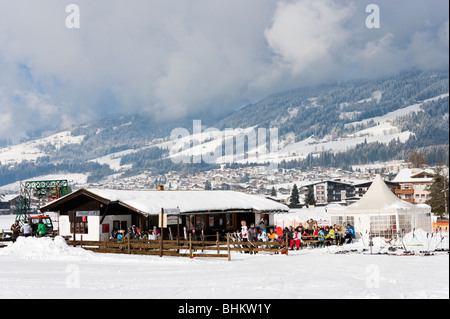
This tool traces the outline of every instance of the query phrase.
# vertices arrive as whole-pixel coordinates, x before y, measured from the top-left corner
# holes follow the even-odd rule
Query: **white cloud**
[[[331,0],[316,1],[312,0],[281,1],[274,15],[272,25],[264,32],[270,47],[277,55],[274,60],[289,78],[296,83],[313,84],[359,78],[383,76],[414,67],[425,70],[448,67],[448,21],[442,25],[438,23],[442,18],[432,21],[433,16],[441,16],[438,7],[416,1],[406,2],[378,1],[380,9],[381,25],[380,29],[370,29],[365,26],[367,15],[364,8],[368,3]],[[441,1],[440,5],[449,6]],[[447,42],[446,48],[441,44]]]
[[[21,0],[17,1],[0,1],[0,97],[1,124],[8,128],[12,120],[16,124],[12,131],[0,127],[0,138],[29,129],[81,121],[108,113],[128,113],[144,111],[161,117],[178,117],[195,114],[222,114],[276,92],[301,86],[368,76],[382,75],[413,66],[424,67],[448,66],[448,13],[448,3],[441,0],[426,2],[415,0],[379,0],[381,15],[381,30],[368,30],[365,26],[365,4],[359,1],[315,0],[177,0],[171,1],[149,0],[115,0],[103,1],[77,0],[81,15],[81,29],[68,30],[65,25],[67,3],[56,0]]]
[[[440,40],[443,45],[447,47],[448,50],[449,46],[449,20],[447,20],[442,26],[439,31],[438,35]]]
[[[336,53],[349,39],[351,34],[351,30],[346,30],[344,25],[347,21],[355,12],[355,8],[352,4],[340,5],[330,0],[317,1],[311,0],[304,0],[295,2],[281,2],[278,7],[275,13],[272,26],[265,31],[265,35],[271,48],[292,66],[293,73],[297,74],[301,72],[331,59]]]

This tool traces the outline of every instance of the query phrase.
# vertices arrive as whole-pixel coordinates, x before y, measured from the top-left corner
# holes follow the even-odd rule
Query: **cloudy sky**
[[[413,67],[423,69],[448,68],[449,50],[449,4],[447,0],[283,0],[69,0],[0,0],[0,139],[20,137],[26,130],[62,127],[107,114],[145,112],[159,118],[178,117],[203,113],[214,116],[222,114],[281,90],[333,81],[382,76]],[[80,29],[69,29],[66,25],[66,6],[73,3],[80,8]],[[366,7],[373,3],[380,8],[380,28],[366,28]]]

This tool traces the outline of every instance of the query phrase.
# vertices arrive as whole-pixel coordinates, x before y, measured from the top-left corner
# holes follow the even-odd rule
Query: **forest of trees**
[[[114,173],[108,165],[102,165],[94,162],[78,163],[63,163],[57,164],[49,163],[44,161],[37,164],[30,162],[25,162],[15,165],[13,169],[6,166],[0,166],[0,185],[4,185],[18,181],[20,181],[37,176],[63,172],[78,173],[84,173],[89,172],[91,173],[88,178],[88,182],[94,182],[103,177]]]

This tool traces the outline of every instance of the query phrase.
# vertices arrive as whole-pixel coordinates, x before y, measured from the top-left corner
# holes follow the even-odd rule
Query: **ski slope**
[[[224,259],[214,259],[166,257],[102,254],[85,251],[80,248],[66,247],[63,240],[49,241],[45,239],[28,238],[0,250],[0,263],[2,267],[0,274],[0,298],[63,298],[80,298],[84,299],[99,298],[210,299],[297,299],[301,298],[334,299],[362,298],[373,299],[449,298],[449,255],[425,257],[416,256],[396,257],[379,255],[343,254],[332,254],[325,249],[293,251],[288,255],[250,255],[233,253],[231,263]]]
[[[327,136],[320,141],[313,136],[298,142],[292,142],[296,138],[290,135],[279,141],[279,150],[270,153],[262,149],[268,145],[259,145],[248,150],[248,158],[234,154],[222,154],[222,143],[236,139],[236,149],[243,149],[244,140],[241,136],[255,137],[259,127],[251,127],[240,130],[236,129],[227,132],[215,131],[206,134],[198,133],[175,140],[154,145],[163,148],[169,148],[171,152],[170,157],[175,160],[192,156],[200,157],[214,153],[214,163],[245,163],[249,161],[259,163],[269,162],[276,163],[286,160],[304,159],[310,154],[328,151],[336,153],[354,148],[359,144],[377,142],[387,144],[393,140],[399,140],[404,144],[414,133],[407,131],[402,132],[399,128],[392,125],[392,121],[399,117],[421,111],[421,106],[425,103],[448,97],[449,93],[446,93],[394,111],[378,117],[369,118],[358,122],[354,122],[344,125],[348,127],[367,124],[372,121],[377,124],[372,127],[338,137]],[[379,100],[381,92],[375,92],[373,98]],[[289,116],[295,113],[290,109]],[[271,135],[267,130],[267,136]],[[193,146],[189,145],[193,140]],[[256,156],[256,152],[260,153]]]
[[[283,299],[290,300],[304,298],[317,299],[449,299],[449,261],[448,254],[432,256],[400,256],[372,255],[360,253],[339,254],[340,252],[368,248],[360,241],[346,246],[290,251],[289,256],[260,254],[254,255],[232,253],[231,263],[224,259],[202,258],[189,258],[105,254],[92,252],[66,245],[63,239],[57,237],[54,241],[47,238],[21,238],[15,243],[0,249],[0,299],[14,299],[33,298],[44,299],[53,298],[64,299],[68,298],[87,299],[114,298],[127,299],[134,298],[198,300],[207,299],[229,299],[233,300],[248,299]],[[448,236],[441,243],[439,235],[435,235],[431,242],[422,231],[417,230],[414,237],[406,235],[404,239],[408,249],[417,251],[435,247],[448,248]],[[382,240],[375,240],[373,252],[387,252],[387,247]],[[11,216],[0,216],[0,226],[10,227]]]
[[[57,150],[66,145],[71,144],[81,144],[85,137],[84,135],[75,136],[74,137],[70,131],[64,131],[44,138],[34,140],[11,146],[0,148],[0,161],[1,165],[20,163],[24,161],[35,161],[39,158],[48,155],[43,150],[44,147],[53,147]]]

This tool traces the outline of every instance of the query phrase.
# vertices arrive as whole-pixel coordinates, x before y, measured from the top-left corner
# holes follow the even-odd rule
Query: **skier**
[[[248,240],[249,236],[248,228],[245,220],[242,220],[241,223],[241,236],[242,240]]]
[[[275,242],[278,238],[277,234],[275,233],[273,228],[270,228],[268,236],[268,241],[273,242]],[[273,245],[269,247],[274,248],[277,247]]]
[[[287,243],[290,244],[291,240],[293,240],[293,228],[291,225],[290,228],[288,228],[286,227],[284,231],[285,233],[284,238],[287,239]]]
[[[247,225],[245,220],[242,220],[241,223],[241,237],[243,242],[248,242],[249,240],[249,235]],[[249,253],[247,250],[245,253]]]
[[[24,237],[28,237],[31,236],[32,230],[31,226],[29,225],[27,221],[24,221],[24,225],[21,227],[20,232],[24,234],[23,235]]]
[[[302,240],[302,235],[297,229],[293,232],[293,236],[291,241],[290,242],[290,248],[292,251],[294,243],[296,244],[298,250],[300,249],[300,245],[303,241]]]
[[[273,228],[270,228],[268,236],[269,241],[273,242],[278,238],[276,233],[275,233]]]
[[[264,219],[265,218],[261,218],[259,224],[258,222],[258,227],[264,231],[266,234],[267,232],[266,227],[267,225]]]
[[[21,227],[20,226],[18,221],[14,221],[16,222],[11,226],[12,236],[12,240],[14,243],[19,236]]]
[[[248,231],[249,235],[249,239],[251,242],[256,241],[258,236],[258,232],[257,229],[256,229],[254,224],[252,223],[250,226],[249,230]]]
[[[156,226],[153,227],[153,232],[156,237],[156,239],[159,239],[160,232],[159,229],[156,228]],[[185,236],[186,238],[187,240],[187,232]]]
[[[314,226],[316,223],[312,218],[307,221],[307,232],[309,235],[313,235],[314,230]]]
[[[341,230],[341,226],[335,225],[334,226],[335,235],[334,233],[335,240],[335,244],[339,246],[340,245],[342,245],[345,240],[344,241],[343,235]]]
[[[329,231],[325,238],[326,239],[331,239],[331,241],[334,241],[335,237],[335,231],[333,227],[330,227]]]
[[[344,238],[347,239],[348,239],[347,244],[353,243],[352,242],[352,240],[355,236],[355,232],[354,228],[351,224],[347,224],[346,230],[346,234]]]
[[[41,220],[38,226],[37,231],[38,236],[41,237],[45,236],[46,232],[46,226],[43,222],[42,220]]]
[[[268,237],[266,233],[261,229],[260,229],[257,237],[259,242],[266,242],[268,241]]]
[[[117,234],[117,237],[116,237],[118,241],[116,242],[121,243],[122,243],[123,235],[123,231],[119,231]]]
[[[325,242],[325,232],[323,227],[322,226],[318,232],[318,238],[319,244],[320,246],[324,246]]]
[[[151,229],[148,233],[148,240],[156,240],[157,238],[153,231]]]
[[[285,238],[284,236],[283,229],[281,227],[277,227],[276,229],[276,233],[278,241],[279,241],[281,245],[282,244]]]
[[[191,236],[192,241],[197,241],[198,239],[198,237],[195,229],[192,229],[192,238]]]

